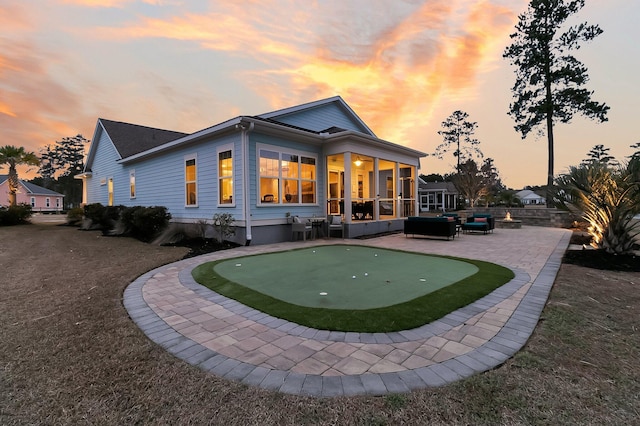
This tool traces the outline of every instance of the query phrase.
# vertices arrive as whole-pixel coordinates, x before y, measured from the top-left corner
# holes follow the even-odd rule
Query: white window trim
[[[272,207],[295,206],[319,206],[318,187],[318,174],[319,169],[318,156],[316,153],[294,149],[273,145],[256,143],[256,157],[257,199],[256,205],[260,207]],[[311,180],[300,177],[301,172],[299,169],[299,177],[295,179],[300,183],[304,181],[309,182],[315,182],[315,203],[301,203],[301,187],[300,187],[298,203],[282,203],[281,199],[273,203],[262,203],[260,182],[261,178],[260,169],[260,151],[263,149],[279,153],[279,162],[282,162],[282,154],[288,154],[297,155],[299,159],[302,157],[314,158],[315,162],[315,179]],[[279,187],[279,195],[283,195],[283,177],[281,171],[281,167],[279,167],[278,183]]]
[[[32,208],[36,207],[36,198],[34,197],[30,197],[30,203]]]
[[[237,196],[236,196],[235,173],[236,168],[235,165],[235,159],[234,144],[230,143],[221,146],[217,148],[216,153],[216,167],[217,185],[218,187],[216,199],[217,199],[217,207],[223,208],[227,207],[229,208],[236,207]],[[224,177],[220,176],[220,170],[219,157],[220,153],[227,151],[231,151],[232,168],[232,172],[231,177]],[[220,187],[222,179],[231,179],[233,191],[232,192],[232,203],[221,203],[220,196]]]
[[[135,199],[137,196],[137,186],[135,170],[131,170],[129,174],[129,191],[130,199]],[[131,194],[132,181],[133,179],[133,194]]]
[[[107,206],[114,206],[115,204],[115,194],[114,181],[113,177],[109,177],[107,180]]]
[[[198,165],[197,154],[195,153],[193,154],[185,155],[183,159],[183,174],[184,172],[183,178],[184,202],[185,208],[195,208],[199,207],[198,181]],[[186,172],[186,162],[190,160],[194,160],[195,162],[196,173],[195,174],[195,181],[193,181],[195,184],[196,204],[187,204],[187,197],[188,196],[186,187],[188,182],[189,183],[192,181],[187,181]]]
[[[50,199],[50,197],[46,197],[45,200],[45,206],[48,208],[50,208],[51,204]]]

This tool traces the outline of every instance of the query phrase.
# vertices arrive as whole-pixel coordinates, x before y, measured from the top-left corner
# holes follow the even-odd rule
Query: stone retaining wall
[[[556,209],[549,209],[545,207],[522,207],[516,208],[494,207],[487,208],[483,207],[477,207],[472,210],[464,210],[457,212],[464,217],[477,213],[489,213],[497,219],[504,218],[509,210],[512,219],[517,220],[521,220],[523,225],[534,226],[541,226],[563,228],[570,228],[574,220],[578,219],[568,212]]]

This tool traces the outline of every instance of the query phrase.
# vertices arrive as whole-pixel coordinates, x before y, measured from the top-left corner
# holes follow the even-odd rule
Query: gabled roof
[[[19,183],[26,189],[29,194],[36,195],[61,196],[65,196],[52,190],[51,190],[32,183],[19,179]],[[0,175],[0,185],[8,179],[8,175]]]
[[[258,116],[240,116],[190,134],[159,129],[103,119],[99,119],[85,166],[84,173],[91,173],[91,168],[96,149],[96,142],[100,140],[100,132],[104,130],[108,135],[120,157],[117,162],[125,164],[143,158],[215,135],[241,129],[246,125],[251,129],[260,127],[262,131],[293,136],[308,143],[320,144],[329,141],[339,141],[345,138],[366,141],[367,143],[422,157],[427,154],[406,147],[379,139],[340,97],[334,97],[263,114]],[[358,130],[334,127],[311,129],[296,125],[295,120],[288,120],[298,113],[313,109],[336,106]]]
[[[333,97],[311,102],[257,115],[261,118],[272,119],[279,121],[288,116],[327,105],[329,104],[333,104],[337,106],[342,110],[361,128],[362,132],[371,136],[376,137],[374,133],[366,124],[340,96],[335,96]]]
[[[419,181],[419,191],[444,191],[451,194],[457,194],[458,192],[455,186],[452,182],[424,182],[421,178]]]
[[[521,190],[514,195],[520,199],[543,199],[546,198],[538,194],[531,190]]]
[[[108,120],[100,118],[99,120],[113,143],[121,158],[125,158],[156,147],[180,138],[186,136],[186,133],[160,129],[127,123]]]

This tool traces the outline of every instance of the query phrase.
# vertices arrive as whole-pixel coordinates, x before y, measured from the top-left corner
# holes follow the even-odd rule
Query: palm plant
[[[7,145],[3,147],[0,147],[0,165],[8,165],[9,167],[8,179],[9,193],[9,203],[12,207],[16,205],[16,194],[19,182],[16,166],[21,164],[37,166],[40,162],[39,159],[34,152],[28,152],[22,147],[16,147],[11,145]]]
[[[592,246],[612,254],[631,254],[636,243],[635,239],[640,233],[640,223],[633,218],[640,212],[640,159],[633,159],[625,166],[612,167],[602,163],[594,163],[577,167],[571,167],[568,173],[560,176],[557,180],[557,191],[555,199],[557,205],[578,213],[589,223],[588,231],[592,238]]]

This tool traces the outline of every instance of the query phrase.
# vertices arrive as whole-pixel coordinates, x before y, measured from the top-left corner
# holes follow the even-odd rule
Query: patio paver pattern
[[[285,393],[328,397],[332,396],[407,392],[413,389],[443,385],[499,366],[524,346],[536,326],[552,286],[571,235],[570,231],[552,228],[524,227],[516,230],[501,229],[487,235],[465,235],[452,241],[407,237],[397,234],[365,240],[330,239],[240,247],[184,260],[158,268],[139,277],[125,290],[124,303],[131,317],[149,338],[176,356],[215,375],[247,384]],[[218,294],[196,283],[190,274],[194,267],[204,262],[241,256],[327,244],[354,244],[483,260],[507,267],[514,271],[516,278],[481,299],[438,320],[415,329],[389,333],[363,333],[317,330],[273,317]]]

